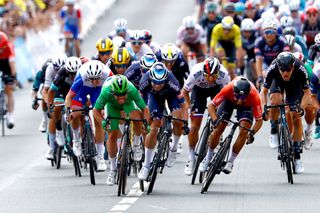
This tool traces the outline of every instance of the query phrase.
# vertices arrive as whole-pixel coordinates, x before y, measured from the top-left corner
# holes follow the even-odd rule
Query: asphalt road
[[[318,160],[320,151],[319,141],[315,142],[311,151],[304,151],[303,158],[305,170],[304,174],[294,176],[294,185],[288,185],[285,174],[276,158],[276,150],[272,150],[268,147],[269,131],[269,124],[265,123],[258,135],[254,144],[245,146],[235,163],[233,172],[229,175],[222,174],[215,179],[207,194],[200,194],[200,184],[190,185],[191,177],[185,176],[183,171],[187,157],[187,139],[183,139],[183,153],[178,157],[176,165],[172,168],[165,168],[164,173],[158,177],[152,195],[141,194],[136,188],[137,177],[129,177],[128,187],[132,189],[127,197],[117,197],[117,185],[111,187],[106,185],[107,172],[96,174],[96,185],[92,186],[89,181],[88,172],[83,171],[83,178],[75,177],[72,167],[64,158],[60,171],[51,167],[50,163],[43,158],[47,148],[45,135],[38,132],[38,126],[41,119],[40,111],[35,112],[31,108],[30,91],[31,85],[15,92],[16,102],[16,127],[12,130],[7,130],[7,136],[0,138],[0,212],[124,212],[184,212],[251,212],[255,213],[286,212],[317,212],[320,206],[319,200],[320,194],[320,169]],[[98,23],[83,43],[84,54],[89,56],[94,53],[96,40],[105,35],[112,29],[113,20],[118,17],[127,18],[130,29],[143,28],[149,29],[153,32],[155,41],[160,43],[169,42],[174,42],[177,29],[183,17],[193,12],[193,1],[175,0],[152,1],[148,0],[132,0],[128,1],[120,0]]]

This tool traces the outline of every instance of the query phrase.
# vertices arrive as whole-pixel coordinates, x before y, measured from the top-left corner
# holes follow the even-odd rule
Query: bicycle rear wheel
[[[167,158],[168,152],[168,147],[169,135],[166,133],[164,133],[161,138],[160,142],[160,146],[158,146],[158,152],[155,164],[153,165],[151,178],[147,193],[148,194],[152,193],[154,185],[155,182],[157,177],[157,173],[161,171]]]
[[[285,163],[288,180],[288,184],[289,183],[293,184],[293,166],[292,161],[293,163],[293,157],[291,148],[289,144],[290,144],[290,141],[288,129],[285,128],[283,134],[282,138],[281,139],[283,140],[282,143],[284,147],[285,157]]]
[[[204,158],[206,154],[205,150],[206,150],[209,133],[209,124],[207,123],[204,128],[201,134],[200,139],[197,145],[197,150],[195,154],[197,156],[194,167],[192,177],[191,182],[192,186],[195,182],[196,177],[198,172],[198,169],[200,164]],[[199,177],[199,182],[201,183],[200,181],[201,173]]]

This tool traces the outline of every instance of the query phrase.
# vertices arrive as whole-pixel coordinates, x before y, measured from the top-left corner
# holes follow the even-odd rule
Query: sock
[[[49,133],[49,145],[52,150],[56,149],[55,148],[56,134],[54,133]]]
[[[117,170],[116,163],[116,158],[115,157],[113,158],[110,157],[109,159],[110,161],[110,170],[113,171]]]
[[[121,132],[122,135],[124,131],[124,124],[119,124],[119,129]]]
[[[209,148],[208,150],[205,158],[208,160],[211,160],[213,156],[214,149]]]
[[[76,128],[78,129],[73,129],[73,137],[76,141],[80,141],[80,128]]]
[[[293,143],[294,149],[294,155],[295,159],[300,159],[301,157],[300,152],[301,154],[302,149],[301,151],[301,142],[295,142]]]
[[[60,131],[62,130],[61,121],[60,119],[59,121],[57,121],[55,125],[56,125],[56,129]]]
[[[104,143],[97,143],[97,146],[98,158],[101,158],[101,155],[103,157],[104,156],[105,148],[103,144]]]
[[[277,121],[270,120],[271,126],[271,134],[277,134],[278,132],[278,121],[276,120]]]
[[[134,135],[134,144],[135,146],[140,145],[140,141],[141,135],[138,136]]]
[[[234,163],[234,161],[238,155],[239,154],[237,154],[233,152],[232,152],[231,156],[230,156],[228,161],[232,163]]]
[[[188,160],[192,162],[193,161],[195,161],[195,153],[194,149],[189,147],[189,156]]]
[[[143,166],[147,168],[150,168],[150,164],[152,159],[153,153],[153,149],[145,148],[145,160]]]
[[[121,137],[117,139],[117,145],[118,151],[120,149],[121,141]]]
[[[307,124],[305,131],[307,132],[311,132],[313,129],[313,123],[311,124]]]
[[[173,134],[173,142],[170,148],[172,152],[173,151],[176,151],[177,149],[177,148],[180,138],[181,137]]]
[[[42,111],[43,115],[43,118],[42,118],[45,122],[49,122],[48,121],[47,111]]]

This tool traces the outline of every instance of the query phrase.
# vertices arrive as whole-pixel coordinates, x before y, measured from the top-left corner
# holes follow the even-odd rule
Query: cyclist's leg
[[[205,56],[205,53],[207,53],[203,51],[205,51],[204,45],[206,48],[206,44],[202,44],[199,42],[195,44],[190,44],[190,49],[195,52],[197,63],[199,63],[203,61]]]
[[[11,75],[7,75],[4,79],[5,88],[4,86],[6,97],[7,95],[7,125],[10,129],[14,127],[14,121],[13,117],[14,107],[14,98],[13,94],[14,90],[14,80],[12,76]]]
[[[190,48],[188,44],[184,42],[182,42],[180,46],[181,52],[182,50],[183,55],[186,60],[187,62],[188,60],[188,54],[191,49]]]
[[[78,29],[76,28],[72,31],[73,34],[73,38],[72,38],[74,42],[75,53],[77,57],[80,57],[81,55],[80,42]]]

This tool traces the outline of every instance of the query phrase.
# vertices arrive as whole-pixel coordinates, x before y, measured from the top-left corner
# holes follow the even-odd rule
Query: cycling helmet
[[[309,6],[308,8],[307,6],[306,13],[309,14],[313,14],[318,13],[318,10],[316,6]]]
[[[147,43],[151,41],[152,39],[152,34],[150,30],[143,30],[144,41]]]
[[[234,21],[232,17],[230,16],[225,16],[222,20],[221,22],[222,24],[223,29],[231,29],[233,27],[234,23]]]
[[[235,12],[235,4],[232,2],[227,2],[223,7],[224,11],[229,12]]]
[[[253,31],[254,29],[254,22],[253,20],[249,18],[246,18],[242,20],[241,25],[241,31]]]
[[[278,12],[277,16],[279,17],[284,16],[290,16],[291,14],[290,9],[288,4],[284,4],[280,6]]]
[[[103,38],[99,39],[96,43],[96,47],[99,52],[108,52],[108,51],[112,52],[113,50],[113,43],[111,39],[109,38]]]
[[[290,10],[291,11],[298,11],[300,7],[300,0],[292,0],[288,2]]]
[[[205,60],[203,63],[203,69],[204,73],[210,76],[214,75],[218,75],[220,70],[220,63],[218,59],[214,57],[210,57],[206,59]]]
[[[112,40],[112,42],[114,46],[114,48],[125,47],[126,43],[125,39],[123,37],[119,36],[115,36]]]
[[[281,27],[283,28],[291,26],[293,26],[293,20],[291,16],[282,16],[280,19]]]
[[[66,54],[62,53],[64,54],[60,54],[52,58],[52,63],[54,66],[55,67],[60,67],[64,65],[65,63],[65,61],[67,58]]]
[[[295,36],[296,34],[295,28],[293,27],[286,27],[283,31],[283,35],[291,35]]]
[[[8,39],[7,35],[3,32],[0,32],[0,48],[6,47],[8,44]]]
[[[266,19],[268,20],[263,21],[262,26],[262,30],[269,29],[277,30],[277,26],[276,22],[271,19]]]
[[[179,52],[178,48],[172,43],[167,43],[160,48],[161,56],[162,60],[169,61],[174,61],[178,58]]]
[[[190,28],[195,28],[196,24],[196,21],[194,17],[192,16],[186,16],[188,17],[184,17],[182,22],[185,29]]]
[[[289,46],[292,47],[294,47],[295,43],[295,37],[291,35],[285,35],[285,37]]]
[[[139,30],[133,30],[130,34],[130,40],[133,41],[144,41],[144,37],[143,33]]]
[[[273,0],[272,3],[273,1],[273,6],[275,7],[279,7],[278,8],[282,5],[285,4],[285,1],[283,0]]]
[[[123,75],[118,74],[112,77],[111,87],[111,91],[114,95],[121,96],[125,95],[127,93],[128,87],[128,79]]]
[[[77,57],[71,56],[73,57],[68,57],[65,61],[65,67],[68,72],[72,73],[76,73],[81,66],[82,65],[81,60]]]
[[[87,71],[87,77],[90,79],[97,79],[101,78],[102,75],[103,65],[100,61],[96,60],[92,60],[88,62],[87,63],[87,68],[86,73]]]
[[[293,54],[296,59],[302,60],[300,61],[304,62],[304,55],[303,54],[299,52],[296,52],[294,53]]]
[[[314,41],[316,45],[320,45],[320,33],[316,34],[316,35],[314,39]]]
[[[65,5],[74,5],[76,2],[76,0],[64,0]]]
[[[214,12],[215,13],[217,9],[218,5],[214,2],[207,2],[207,4],[205,6],[205,13]]]
[[[248,79],[244,77],[242,77],[238,79],[234,82],[233,91],[234,93],[240,96],[245,96],[245,97],[249,95],[251,89],[251,85]]]
[[[251,1],[247,1],[245,5],[245,9],[250,10],[255,9],[255,6],[253,2]]]
[[[264,12],[261,14],[261,19],[264,21],[270,19],[272,20],[275,19],[275,14],[270,10],[268,10]]]
[[[140,60],[140,64],[143,69],[150,69],[154,63],[155,64],[157,61],[157,60],[156,56],[152,53],[147,53],[143,55]]]
[[[291,52],[281,52],[277,57],[276,61],[279,69],[283,71],[287,71],[291,70],[295,62],[295,58]]]
[[[128,64],[131,58],[129,51],[126,48],[122,47],[124,48],[119,48],[114,50],[111,56],[111,61],[112,59],[113,64]]]
[[[118,31],[126,31],[127,27],[127,20],[122,18],[118,18],[120,19],[116,19],[114,22],[115,30]]]
[[[157,62],[151,67],[150,72],[150,78],[153,83],[157,84],[161,84],[165,82],[167,78],[168,74],[168,71],[164,64],[160,62]]]
[[[238,13],[243,13],[244,12],[246,8],[245,4],[241,2],[237,2],[236,4],[235,2],[235,12]]]
[[[90,59],[85,56],[82,56],[79,58],[82,64],[83,64],[90,61]]]

